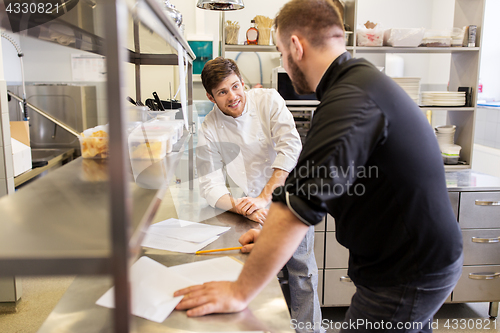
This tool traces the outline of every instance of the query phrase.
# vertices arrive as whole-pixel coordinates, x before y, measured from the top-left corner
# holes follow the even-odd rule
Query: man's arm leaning
[[[184,295],[183,300],[177,305],[176,310],[191,309],[187,312],[187,316],[200,316],[211,313],[224,313],[242,311],[248,304],[266,285],[278,272],[290,258],[299,245],[307,232],[309,227],[303,223],[282,203],[272,203],[266,222],[253,249],[247,260],[239,277],[236,282],[212,282],[190,287],[177,291],[174,296]]]
[[[215,207],[220,209],[242,215],[253,221],[263,224],[266,218],[267,214],[267,209],[260,209],[254,210],[251,214],[247,214],[242,210],[237,207],[238,202],[244,198],[237,199],[233,198],[230,194],[225,194],[218,199],[215,205]]]
[[[242,215],[248,215],[253,214],[256,210],[267,207],[267,205],[271,202],[272,196],[273,191],[278,187],[284,185],[286,179],[289,174],[289,172],[281,169],[275,168],[271,177],[264,187],[260,194],[256,198],[248,197],[244,197],[240,199],[236,202],[236,210],[243,212]]]

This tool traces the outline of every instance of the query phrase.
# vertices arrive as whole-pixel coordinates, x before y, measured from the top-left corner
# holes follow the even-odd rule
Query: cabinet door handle
[[[341,278],[340,276],[340,281],[343,282],[352,283],[352,281],[349,276],[342,276]]]
[[[472,242],[477,243],[499,243],[500,241],[500,236],[498,237],[492,238],[488,238],[472,237]]]
[[[475,205],[482,206],[500,206],[500,201],[486,201],[476,200],[475,203]]]
[[[500,273],[495,273],[484,272],[480,273],[469,273],[469,277],[470,279],[483,280],[489,280],[493,279],[500,278]]]

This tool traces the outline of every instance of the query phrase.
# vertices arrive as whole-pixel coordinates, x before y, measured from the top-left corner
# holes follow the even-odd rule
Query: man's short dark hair
[[[235,61],[231,59],[220,57],[214,59],[207,62],[204,67],[201,74],[202,83],[207,93],[208,93],[213,97],[212,90],[216,88],[219,84],[232,74],[236,74],[241,82],[241,75],[239,71],[238,67]]]
[[[314,47],[323,47],[327,38],[334,37],[343,37],[343,20],[337,7],[332,0],[292,0],[284,5],[274,20],[275,29],[279,29],[280,38],[285,42],[285,46],[288,46],[289,37],[296,32],[300,32],[309,42]]]

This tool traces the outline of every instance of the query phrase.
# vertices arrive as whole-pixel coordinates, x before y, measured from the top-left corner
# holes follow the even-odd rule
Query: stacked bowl
[[[461,146],[454,144],[454,137],[456,129],[456,125],[444,125],[442,126],[437,126],[435,129],[437,140],[442,154],[443,160],[445,164],[457,164],[459,159],[460,154]]]

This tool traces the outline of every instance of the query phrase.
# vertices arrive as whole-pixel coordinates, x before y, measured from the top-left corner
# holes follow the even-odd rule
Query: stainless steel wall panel
[[[335,232],[326,232],[326,241],[327,247],[325,253],[326,258],[325,263],[325,268],[347,268],[348,266],[349,255],[349,251],[337,241]]]
[[[314,253],[318,268],[323,268],[325,249],[324,251],[325,237],[325,233],[323,232],[315,232],[314,235]]]
[[[79,132],[97,125],[97,107],[96,90],[95,86],[81,86],[49,84],[42,84],[38,85],[27,85],[26,90],[27,102],[30,103]],[[79,141],[75,136],[52,122],[33,111],[28,109],[30,125],[30,139],[32,148],[79,148]],[[20,120],[21,111],[18,102],[12,100],[9,104],[9,112],[11,120]],[[21,96],[21,86],[10,86],[9,89],[16,95]]]
[[[460,193],[458,192],[448,192],[453,211],[458,222],[459,204],[459,197]]]
[[[326,223],[327,225],[326,230],[329,231],[335,231],[335,219],[329,214],[327,214],[326,219]]]

